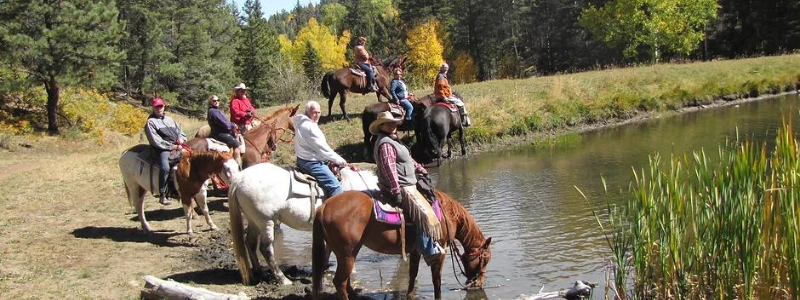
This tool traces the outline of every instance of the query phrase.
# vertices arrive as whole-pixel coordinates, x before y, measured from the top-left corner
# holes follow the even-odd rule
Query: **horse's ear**
[[[485,242],[483,243],[482,248],[484,249],[488,249],[489,246],[492,240],[492,237],[488,237],[490,238],[487,238]]]
[[[298,106],[295,106],[290,115],[291,116],[297,115],[296,114],[300,106],[300,104],[296,105]]]

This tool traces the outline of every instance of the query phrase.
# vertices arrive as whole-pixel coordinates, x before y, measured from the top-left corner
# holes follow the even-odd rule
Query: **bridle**
[[[461,259],[462,255],[457,246],[453,243],[450,244],[451,252],[451,263],[453,266],[453,271],[457,281],[462,288],[466,289],[470,288],[470,285],[476,281],[482,275],[486,273],[486,254],[486,249],[483,247],[479,247],[471,251],[467,256],[467,263],[471,262],[476,259],[479,259],[478,264],[481,269],[471,278],[467,278],[466,285],[461,283],[459,278],[456,273],[455,266],[458,264],[461,275],[468,277],[464,270]],[[455,259],[455,255],[459,257],[459,259]]]
[[[282,142],[291,143],[293,140],[295,135],[293,131],[289,129],[282,127],[272,126],[268,134],[267,140],[263,148],[258,151],[261,153],[261,162],[267,162],[270,160],[272,152],[277,150],[277,144],[276,140]],[[292,136],[287,140],[280,138],[276,138],[279,130],[286,132],[291,132]],[[246,142],[255,147],[256,144],[250,139],[243,135]],[[267,123],[262,121],[262,125],[258,126],[269,126]]]

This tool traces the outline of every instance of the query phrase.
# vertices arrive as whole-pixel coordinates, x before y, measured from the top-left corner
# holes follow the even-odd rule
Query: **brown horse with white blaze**
[[[348,191],[328,199],[316,212],[313,227],[312,265],[313,271],[313,300],[321,299],[323,273],[328,265],[326,247],[337,256],[337,267],[333,282],[339,297],[346,300],[355,295],[350,279],[356,256],[362,246],[383,254],[401,254],[400,226],[387,224],[377,221],[373,213],[372,199],[366,192]],[[485,238],[472,216],[459,203],[443,192],[437,191],[444,216],[442,227],[444,231],[443,240],[439,241],[442,246],[449,247],[457,239],[464,249],[464,253],[460,258],[467,281],[467,288],[482,288],[487,266],[491,258],[490,243],[492,238]],[[405,238],[405,251],[410,254],[409,283],[407,293],[410,298],[415,292],[415,283],[419,268],[420,255],[415,249],[415,228],[407,228]],[[445,258],[442,254],[431,263],[431,268],[435,299],[441,299],[441,274]]]
[[[372,93],[373,91],[369,89],[367,78],[352,73],[351,68],[342,68],[335,71],[329,72],[324,75],[321,84],[321,90],[324,97],[328,98],[328,117],[330,117],[333,103],[338,94],[340,98],[339,105],[346,120],[350,120],[345,107],[347,99],[346,95],[348,91],[350,92],[364,94]],[[378,89],[376,93],[378,102],[381,102],[381,95],[388,100],[391,99],[388,89],[393,77],[391,74],[394,69],[399,69],[403,70],[405,67],[405,57],[400,57],[390,60],[387,64],[383,64],[373,56],[370,59],[370,64],[376,68],[375,78]]]

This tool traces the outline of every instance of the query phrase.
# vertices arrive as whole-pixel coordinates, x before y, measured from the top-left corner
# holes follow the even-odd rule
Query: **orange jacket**
[[[452,94],[450,86],[448,80],[444,74],[439,73],[435,81],[434,86],[434,95],[442,99],[450,97]]]

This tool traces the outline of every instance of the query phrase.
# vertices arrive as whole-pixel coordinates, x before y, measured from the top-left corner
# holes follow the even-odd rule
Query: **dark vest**
[[[382,144],[387,143],[391,144],[395,149],[397,153],[396,164],[396,169],[398,174],[400,187],[403,187],[416,185],[417,181],[415,174],[414,162],[407,148],[403,145],[382,133],[380,134],[373,150],[375,162],[380,164],[380,148]],[[386,174],[383,174],[382,168],[378,166],[377,171],[379,186],[384,190],[388,190],[389,185]]]

